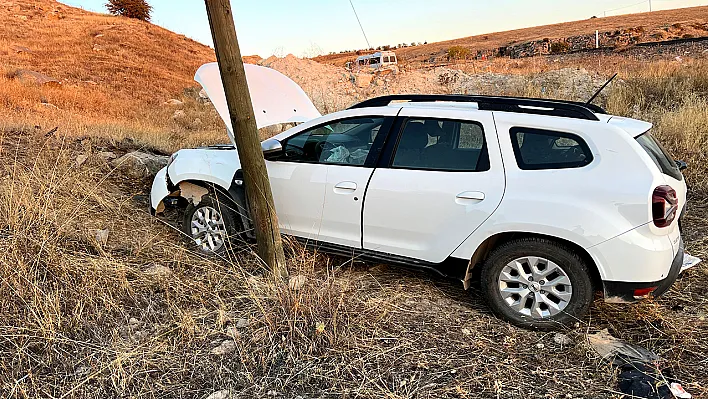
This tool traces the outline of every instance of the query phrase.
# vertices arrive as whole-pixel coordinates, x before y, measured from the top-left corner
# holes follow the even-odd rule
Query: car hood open
[[[307,95],[300,86],[286,76],[275,70],[269,68],[248,64],[244,64],[248,84],[255,116],[257,128],[261,128],[282,123],[302,123],[321,116]],[[195,74],[195,79],[203,88],[227,127],[230,140],[235,144],[232,127],[219,68],[217,63],[208,63],[200,67]]]

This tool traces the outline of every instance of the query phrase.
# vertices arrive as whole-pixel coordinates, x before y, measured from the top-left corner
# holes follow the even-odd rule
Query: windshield
[[[672,177],[678,180],[682,180],[683,176],[678,168],[677,164],[664,148],[652,135],[650,131],[648,131],[636,138],[637,141],[651,158],[657,166],[663,173]]]

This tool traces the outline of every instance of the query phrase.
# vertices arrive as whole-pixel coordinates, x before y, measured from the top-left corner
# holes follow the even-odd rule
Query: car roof
[[[645,133],[653,127],[652,123],[631,118],[599,113],[595,113],[598,120],[602,123],[606,123],[617,127],[634,137],[638,136]],[[466,109],[479,110],[479,104],[472,102],[436,101],[434,102],[391,102],[385,107],[406,108],[420,108],[455,109]]]
[[[478,110],[479,108],[478,104],[472,102],[464,103],[458,102],[441,101],[437,102],[393,102],[387,105],[387,107],[404,108],[420,108],[455,109],[469,109]]]

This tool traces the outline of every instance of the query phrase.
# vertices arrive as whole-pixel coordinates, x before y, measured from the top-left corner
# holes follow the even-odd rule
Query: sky
[[[415,42],[433,42],[507,30],[598,17],[649,11],[650,2],[653,10],[708,5],[707,0],[496,0],[352,0],[371,46],[390,45]],[[302,57],[307,57],[334,52],[367,48],[367,43],[362,33],[349,0],[231,0],[242,55],[283,56],[289,53]],[[211,46],[212,40],[203,0],[147,0],[153,7],[152,22],[165,28]],[[97,12],[107,12],[105,6],[106,0],[59,0],[64,3]]]

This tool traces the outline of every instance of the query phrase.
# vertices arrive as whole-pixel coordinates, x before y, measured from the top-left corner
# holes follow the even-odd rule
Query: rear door
[[[364,249],[437,263],[442,262],[476,229],[495,211],[501,201],[505,187],[504,171],[495,126],[491,112],[472,109],[445,110],[411,107],[402,109],[386,144],[381,160],[371,178],[366,194],[363,216],[363,245]]]

